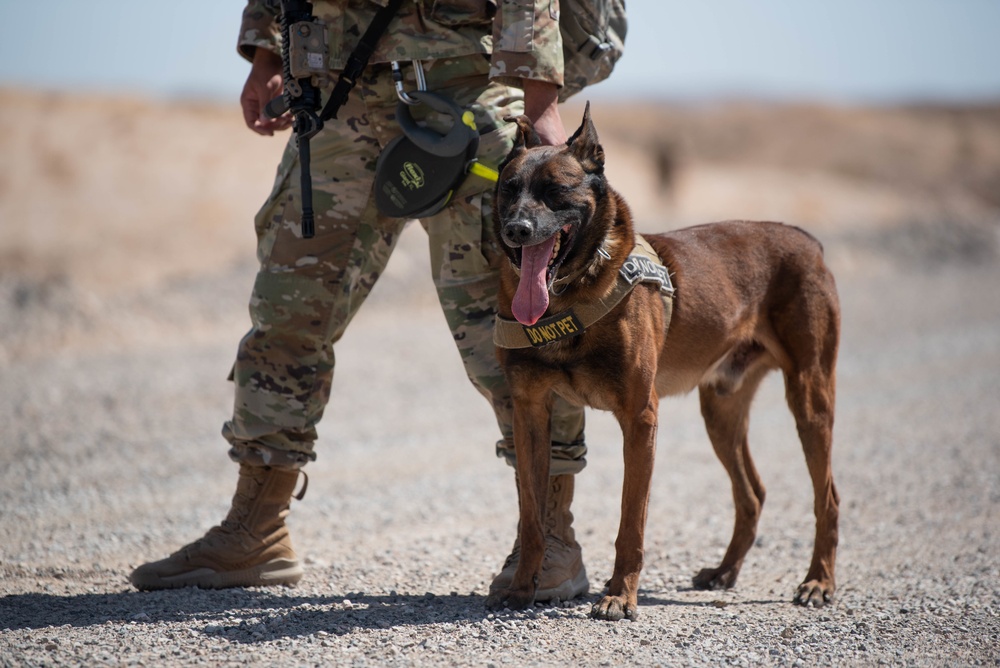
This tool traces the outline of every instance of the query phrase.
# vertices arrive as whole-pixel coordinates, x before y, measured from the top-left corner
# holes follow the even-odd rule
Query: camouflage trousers
[[[315,238],[303,240],[300,229],[299,161],[294,139],[287,145],[272,192],[255,219],[259,267],[250,301],[251,329],[241,340],[233,373],[235,401],[233,418],[222,427],[234,459],[260,458],[300,465],[315,458],[316,429],[330,396],[335,364],[334,347],[381,275],[407,221],[380,215],[372,197],[376,162],[381,148],[401,132],[395,118],[397,99],[387,64],[370,66],[337,116],[311,142]],[[502,258],[493,236],[491,220],[492,182],[473,175],[465,180],[444,210],[419,222],[428,234],[433,283],[471,383],[493,405],[501,435],[496,454],[514,463],[511,397],[496,359],[492,335],[498,285],[497,263]],[[513,130],[502,118],[524,112],[522,91],[488,82],[488,63],[482,55],[425,62],[427,89],[445,94],[473,113],[481,136],[478,160],[495,169],[512,146]],[[552,475],[578,472],[585,464],[583,410],[557,399],[552,424]],[[416,119],[444,132],[451,122],[419,106],[411,112]],[[412,68],[407,67],[407,90],[414,90]]]

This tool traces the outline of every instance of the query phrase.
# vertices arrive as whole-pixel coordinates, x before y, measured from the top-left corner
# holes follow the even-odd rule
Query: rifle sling
[[[336,115],[340,108],[346,101],[351,91],[367,65],[381,36],[385,33],[392,19],[402,4],[402,0],[390,0],[385,6],[380,8],[353,51],[348,58],[346,65],[333,89],[331,95],[320,116],[322,120],[336,119]]]

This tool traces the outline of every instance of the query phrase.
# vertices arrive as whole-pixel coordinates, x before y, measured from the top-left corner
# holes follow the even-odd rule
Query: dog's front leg
[[[624,476],[622,498],[622,511],[619,531],[616,541],[616,560],[613,574],[608,584],[608,593],[593,606],[591,614],[594,618],[616,621],[626,618],[632,620],[638,618],[637,595],[640,574],[644,558],[644,537],[655,452],[655,447],[658,419],[658,396],[651,390],[647,402],[638,411],[630,411],[618,416],[622,427],[624,440]]]
[[[550,423],[552,399],[550,393],[529,397],[513,391],[513,423],[520,516],[519,533],[521,548],[518,563],[510,587],[493,593],[486,600],[487,609],[496,610],[506,607],[514,610],[527,609],[534,601],[545,552],[544,524],[550,460]]]

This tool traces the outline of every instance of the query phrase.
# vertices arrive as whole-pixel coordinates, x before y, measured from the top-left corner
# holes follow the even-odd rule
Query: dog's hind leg
[[[757,364],[745,372],[735,392],[728,393],[728,388],[720,388],[715,385],[704,385],[699,388],[702,415],[715,452],[730,477],[735,509],[734,532],[724,558],[718,567],[703,569],[693,577],[693,585],[700,589],[727,589],[734,585],[747,553],[754,543],[758,522],[765,497],[765,490],[752,460],[748,444],[749,410],[754,395],[762,379],[771,368],[763,364]]]
[[[835,400],[835,367],[839,344],[840,316],[835,286],[828,272],[817,273],[809,275],[787,307],[774,315],[776,331],[782,339],[782,344],[789,361],[784,370],[787,403],[794,417],[813,487],[816,523],[814,549],[811,564],[805,579],[796,592],[794,602],[808,606],[819,607],[832,600],[835,589],[835,559],[838,540],[839,496],[833,481],[831,458]]]
[[[835,379],[832,370],[828,373],[819,367],[802,373],[786,375],[786,393],[789,406],[794,416],[814,490],[814,509],[816,520],[816,529],[813,556],[806,578],[797,590],[794,601],[801,605],[820,607],[831,601],[835,590],[834,568],[838,538],[839,498],[832,476],[831,454],[835,391]]]

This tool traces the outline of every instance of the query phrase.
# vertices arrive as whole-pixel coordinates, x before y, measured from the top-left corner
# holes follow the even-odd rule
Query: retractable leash
[[[379,39],[402,4],[402,0],[392,0],[378,11],[350,56],[327,102],[320,113],[321,93],[313,77],[326,73],[328,65],[328,51],[325,25],[315,20],[311,2],[304,0],[281,0],[281,12],[280,22],[282,38],[283,94],[265,107],[265,115],[275,119],[287,111],[292,113],[300,157],[300,182],[302,205],[301,231],[303,238],[312,238],[315,234],[314,212],[312,206],[312,183],[310,167],[310,139],[322,129],[326,120],[334,119],[366,67]]]
[[[498,176],[496,171],[479,163],[476,159],[479,145],[479,135],[473,112],[462,109],[453,99],[426,90],[422,63],[413,61],[417,90],[407,93],[403,87],[403,77],[399,62],[393,61],[390,66],[399,102],[396,108],[396,117],[403,134],[389,142],[380,154],[376,166],[374,193],[376,206],[383,215],[396,218],[420,218],[435,214],[447,205],[455,192],[470,173],[495,183]],[[443,133],[418,123],[411,114],[411,109],[423,104],[433,111],[451,118],[451,126]]]

